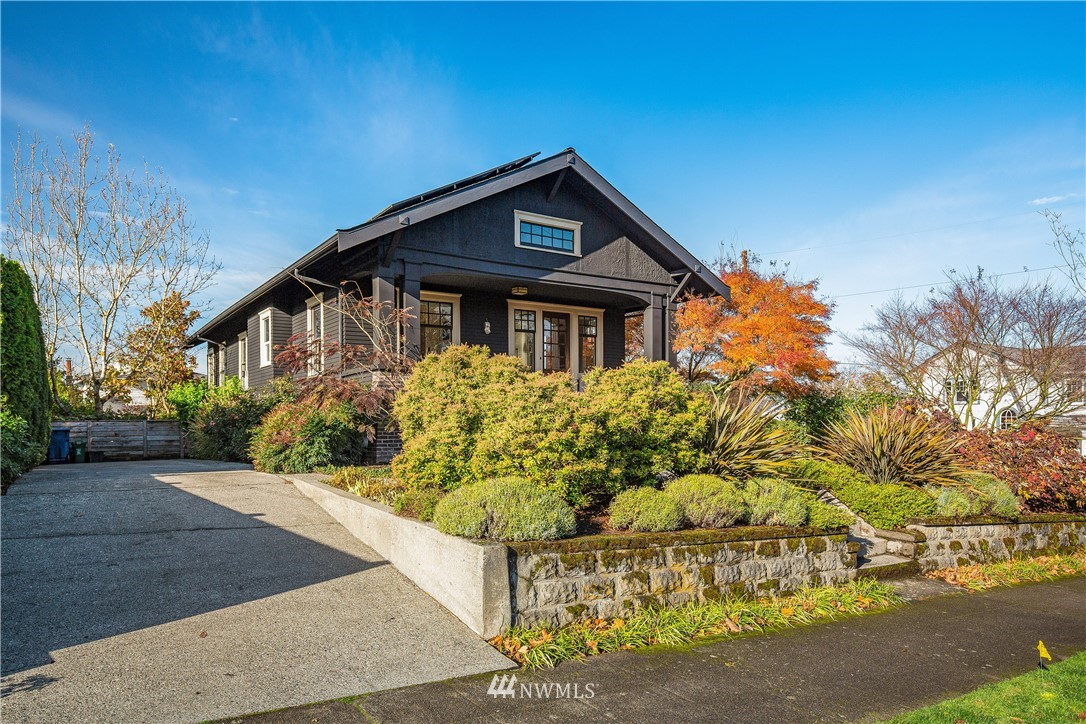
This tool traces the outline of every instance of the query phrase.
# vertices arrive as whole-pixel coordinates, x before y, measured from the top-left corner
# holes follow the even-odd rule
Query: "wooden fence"
[[[89,460],[92,453],[99,454],[106,460],[123,460],[184,457],[184,441],[178,420],[104,420],[100,421],[53,421],[52,429],[70,429],[70,443],[85,442]]]

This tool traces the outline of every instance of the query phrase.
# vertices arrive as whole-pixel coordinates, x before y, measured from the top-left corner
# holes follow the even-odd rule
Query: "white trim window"
[[[460,343],[460,294],[424,291],[420,292],[420,307],[418,313],[420,357],[439,353],[449,347]]]
[[[238,375],[243,389],[248,389],[249,385],[248,374],[248,349],[247,332],[241,332],[238,337]]]
[[[260,340],[259,361],[260,367],[266,367],[272,365],[272,311],[270,308],[263,311],[259,314],[258,326],[259,330]]]
[[[514,238],[516,247],[581,257],[581,230],[582,222],[514,210],[515,222]]]
[[[509,354],[521,360],[529,369],[550,372],[568,372],[578,377],[593,367],[603,365],[603,350],[602,335],[603,309],[534,303],[521,300],[507,300],[509,312]]]
[[[312,376],[323,372],[325,364],[324,341],[325,334],[324,317],[323,292],[315,296],[307,301],[306,324],[307,340],[315,355],[310,360],[308,367],[308,374]]]
[[[1004,430],[1010,429],[1016,426],[1019,416],[1018,412],[1011,408],[1003,410],[999,415],[998,422],[999,429]]]

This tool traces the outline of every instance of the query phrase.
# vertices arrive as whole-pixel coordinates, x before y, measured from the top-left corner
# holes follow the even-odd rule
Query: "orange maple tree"
[[[816,382],[833,378],[833,362],[826,356],[825,347],[833,305],[817,298],[818,280],[796,281],[789,279],[785,269],[759,270],[759,258],[743,250],[738,259],[728,258],[718,263],[718,275],[731,288],[731,299],[688,297],[677,312],[674,345],[684,373],[690,380],[717,379],[743,386],[764,387],[791,397],[800,394]]]

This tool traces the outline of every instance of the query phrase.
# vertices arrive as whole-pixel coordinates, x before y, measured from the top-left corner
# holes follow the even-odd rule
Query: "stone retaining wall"
[[[1068,549],[1086,545],[1086,516],[1048,515],[1024,516],[1015,522],[996,519],[976,519],[971,521],[931,520],[913,522],[907,527],[917,539],[916,556],[922,570],[926,571],[1007,559],[1015,555],[1027,555],[1049,550]]]
[[[567,541],[510,544],[510,582],[516,623],[526,625],[544,624],[559,625],[588,616],[615,617],[652,602],[672,605],[718,598],[729,593],[764,595],[789,592],[808,584],[835,584],[856,578],[856,545],[848,542],[844,529],[831,535],[809,529],[751,528],[746,529],[615,536],[593,536]]]

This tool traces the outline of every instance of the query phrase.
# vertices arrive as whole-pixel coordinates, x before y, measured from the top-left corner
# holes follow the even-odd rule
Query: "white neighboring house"
[[[1053,428],[1079,439],[1080,451],[1086,457],[1086,347],[1070,348],[1062,365],[1067,371],[1046,375],[1044,381],[1028,370],[1037,368],[1036,360],[1029,360],[1029,350],[1002,348],[996,352],[969,350],[951,359],[950,354],[940,353],[926,361],[922,385],[925,396],[932,400],[941,400],[945,408],[957,417],[968,430],[985,426],[1002,429],[1011,428],[1029,419],[1049,419]]]

